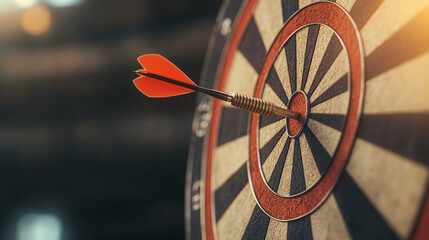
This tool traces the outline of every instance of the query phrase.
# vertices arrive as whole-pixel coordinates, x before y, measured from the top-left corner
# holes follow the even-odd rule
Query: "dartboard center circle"
[[[287,133],[291,138],[295,138],[299,136],[302,132],[306,124],[308,118],[309,108],[309,103],[307,95],[302,91],[296,91],[292,96],[288,104],[288,109],[296,112],[299,113],[298,118],[296,119],[290,118],[286,118],[286,127]]]

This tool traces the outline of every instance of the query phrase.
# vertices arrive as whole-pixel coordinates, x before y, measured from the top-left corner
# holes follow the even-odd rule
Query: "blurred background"
[[[186,164],[196,95],[189,95],[171,99],[150,99],[139,93],[132,84],[135,74],[131,72],[141,67],[135,59],[141,54],[160,53],[171,60],[193,79],[198,82],[206,50],[221,0],[151,0],[0,0],[0,239],[23,240],[114,239],[184,239],[184,189]]]

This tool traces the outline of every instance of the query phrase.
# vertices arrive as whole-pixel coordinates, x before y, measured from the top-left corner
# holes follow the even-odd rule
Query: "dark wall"
[[[0,231],[2,239],[14,239],[18,219],[24,214],[30,212],[51,213],[57,215],[63,223],[63,239],[184,239],[184,186],[186,164],[195,98],[195,94],[169,99],[150,99],[139,93],[131,83],[135,75],[132,71],[140,67],[135,58],[146,53],[161,53],[181,68],[194,80],[198,81],[208,42],[221,0],[200,1],[196,0],[177,1],[173,0],[143,1],[137,0],[116,1],[112,0],[83,0],[81,4],[64,8],[55,8],[45,4],[52,16],[52,24],[47,33],[39,36],[32,36],[21,30],[20,19],[25,10],[16,10],[0,13],[0,63]]]

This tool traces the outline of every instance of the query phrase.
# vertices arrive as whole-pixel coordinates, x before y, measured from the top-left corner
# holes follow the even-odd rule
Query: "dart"
[[[217,99],[228,102],[233,106],[262,115],[268,116],[277,115],[290,118],[298,118],[299,113],[278,106],[272,102],[238,93],[233,93],[231,94],[203,87],[197,85],[188,77],[181,70],[168,60],[160,55],[156,54],[149,54],[147,55],[142,55],[137,59],[144,69],[134,71],[140,76],[133,81],[137,89],[148,97],[155,98],[171,97],[196,92],[200,92],[211,96]]]

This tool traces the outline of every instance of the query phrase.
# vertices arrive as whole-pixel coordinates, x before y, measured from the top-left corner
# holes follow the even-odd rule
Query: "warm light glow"
[[[22,17],[22,26],[23,28],[28,34],[36,36],[41,35],[47,32],[49,29],[51,25],[51,15],[47,8],[46,8],[42,6],[37,6],[32,8],[25,11]]]
[[[60,240],[62,230],[62,226],[61,222],[57,216],[50,214],[29,213],[21,217],[18,222],[17,227],[17,240]]]
[[[18,6],[23,8],[27,8],[35,4],[37,0],[14,0],[14,1]]]

